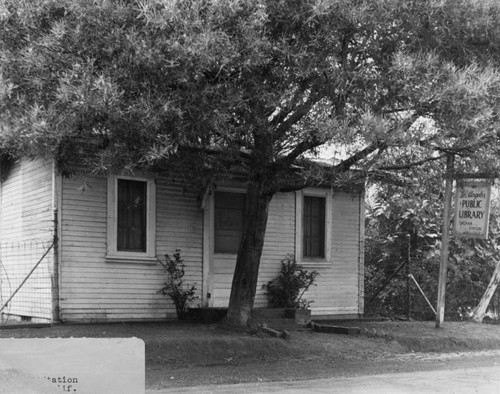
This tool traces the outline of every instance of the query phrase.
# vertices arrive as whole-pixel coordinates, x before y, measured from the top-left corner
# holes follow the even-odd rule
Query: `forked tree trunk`
[[[500,281],[500,259],[496,265],[494,272],[486,289],[478,305],[474,309],[472,313],[471,319],[477,322],[482,322],[487,310],[488,306],[495,291]]]
[[[245,214],[245,227],[238,253],[232,285],[227,316],[225,320],[224,325],[233,329],[246,330],[256,330],[252,320],[252,312],[256,290],[260,261],[264,244],[264,240],[267,223],[269,206],[272,196],[268,195],[263,192],[264,186],[260,183],[250,182],[247,187]]]

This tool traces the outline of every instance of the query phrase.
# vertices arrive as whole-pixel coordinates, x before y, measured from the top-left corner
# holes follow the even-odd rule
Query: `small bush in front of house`
[[[308,309],[313,301],[302,298],[303,294],[308,290],[311,285],[316,285],[314,282],[319,273],[316,271],[309,271],[298,265],[293,255],[289,255],[281,261],[281,269],[279,275],[274,279],[270,281],[264,286],[267,290],[269,307],[274,308],[299,309]]]
[[[157,293],[170,297],[176,308],[177,318],[182,321],[186,316],[190,305],[197,296],[195,295],[196,289],[196,284],[191,285],[185,284],[183,278],[185,273],[184,269],[185,267],[180,254],[180,250],[177,249],[171,258],[167,253],[165,256],[165,263],[160,262],[164,267],[167,274],[167,280],[162,288]]]

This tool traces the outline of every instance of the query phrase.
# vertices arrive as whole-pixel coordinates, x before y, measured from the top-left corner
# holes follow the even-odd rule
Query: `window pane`
[[[147,221],[146,217],[147,211],[146,199],[147,195],[147,183],[142,181],[135,181],[118,179],[118,181],[117,232],[117,251],[146,252],[146,243]]]
[[[321,197],[315,197],[305,196],[303,204],[303,257],[312,257],[325,258],[325,198]]]
[[[215,192],[215,199],[214,226],[214,249],[215,253],[222,253],[237,254],[243,231],[244,219],[245,195],[241,193],[219,192]]]

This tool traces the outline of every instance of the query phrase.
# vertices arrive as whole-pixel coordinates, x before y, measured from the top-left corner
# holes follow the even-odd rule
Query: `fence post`
[[[53,213],[54,228],[53,229],[53,265],[51,278],[52,278],[52,321],[55,322],[59,322],[60,320],[59,290],[59,248],[58,225],[58,212],[57,208],[54,208]]]

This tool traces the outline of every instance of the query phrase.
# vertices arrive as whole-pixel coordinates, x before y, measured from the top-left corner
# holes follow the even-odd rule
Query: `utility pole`
[[[447,160],[445,182],[445,191],[444,202],[442,234],[441,255],[439,275],[436,323],[436,328],[440,328],[444,320],[446,283],[447,279],[447,269],[449,253],[449,235],[452,195],[454,164],[455,155],[452,153],[447,153]]]

